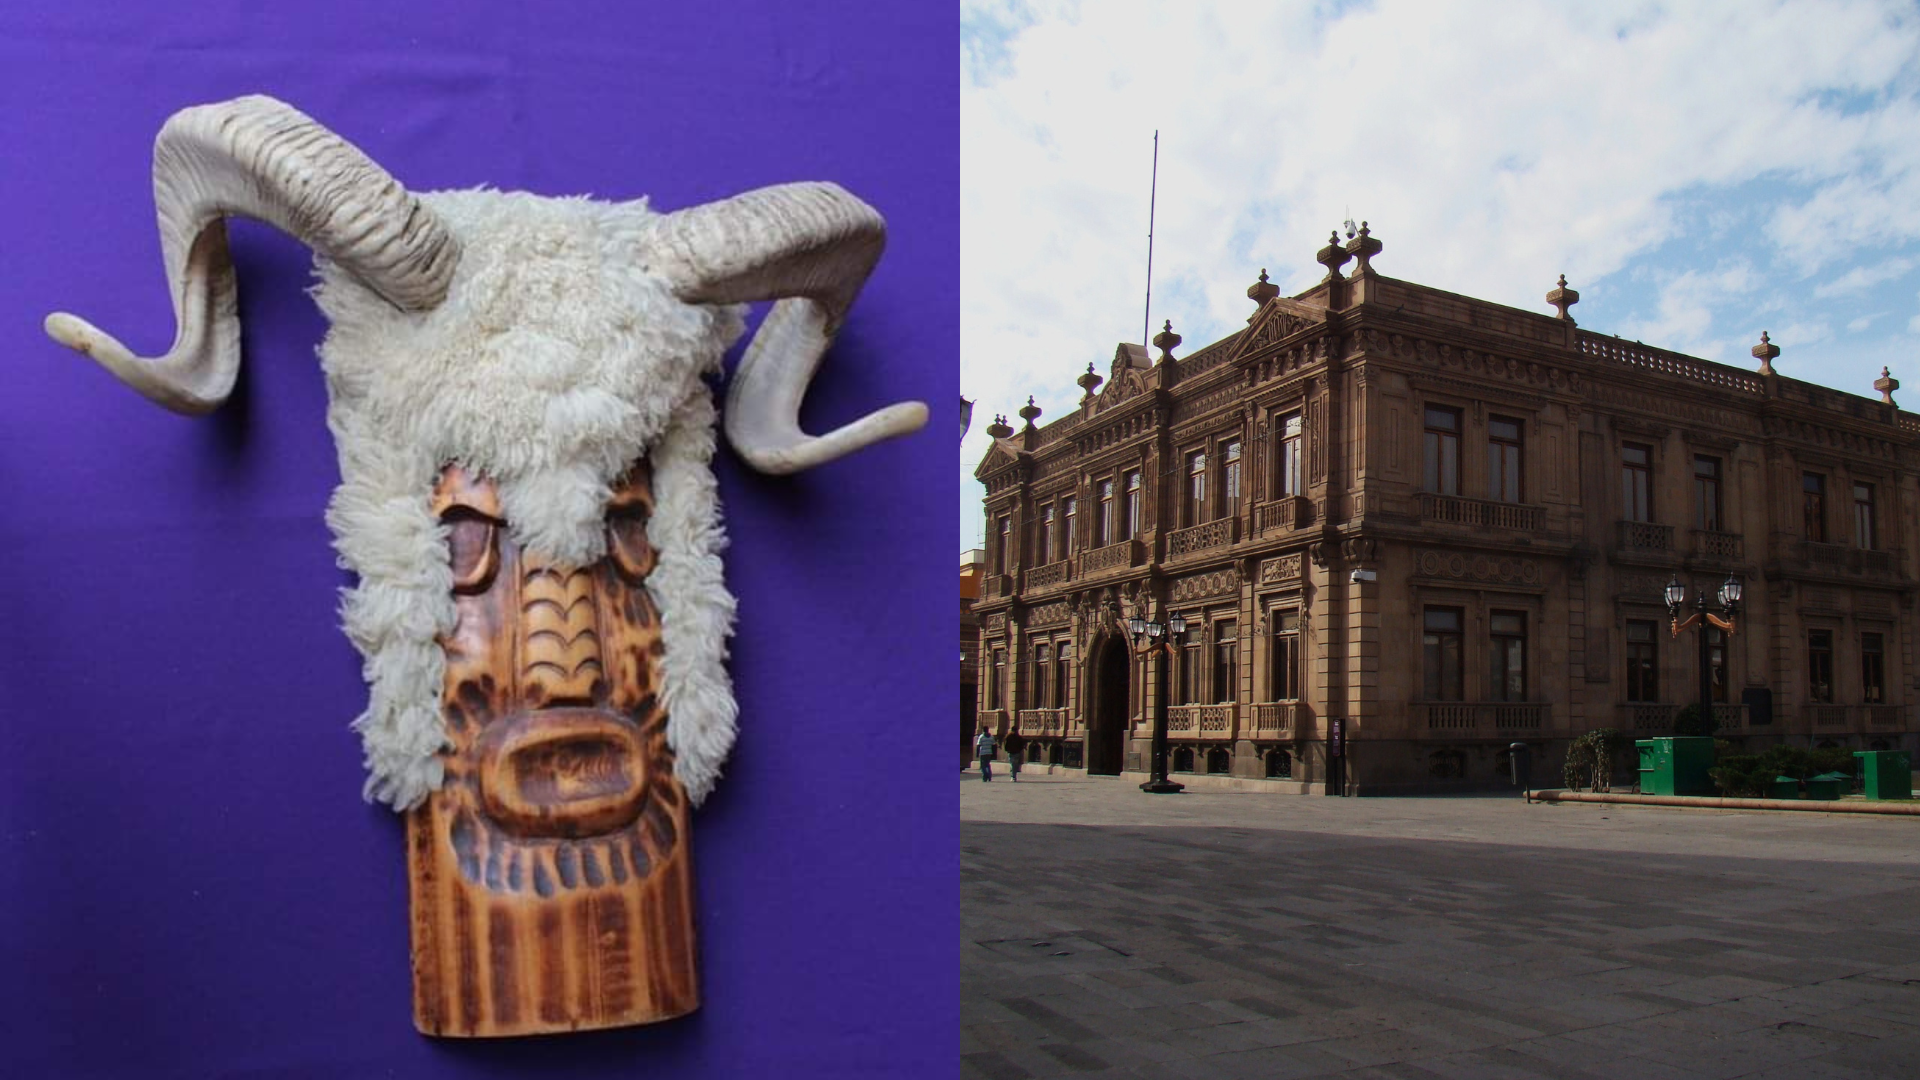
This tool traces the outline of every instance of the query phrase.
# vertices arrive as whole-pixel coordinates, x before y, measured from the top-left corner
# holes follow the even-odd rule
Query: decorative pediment
[[[1017,447],[1010,445],[1009,440],[997,440],[990,445],[988,452],[974,472],[975,479],[982,479],[1018,463]]]
[[[1094,407],[1096,411],[1118,405],[1148,391],[1148,372],[1123,366],[1117,358],[1112,375],[1095,399]]]
[[[1324,324],[1327,318],[1326,309],[1284,297],[1275,297],[1267,302],[1257,314],[1248,329],[1243,332],[1235,358],[1251,355],[1303,331]]]

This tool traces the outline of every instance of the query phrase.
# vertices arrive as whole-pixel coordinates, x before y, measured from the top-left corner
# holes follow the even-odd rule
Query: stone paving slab
[[[1518,798],[1335,798],[1208,792],[1149,797],[1130,784],[1068,775],[962,787],[962,1076],[1015,1080],[1044,1077],[1644,1078],[1651,1080],[1920,1077],[1920,821],[1906,818],[1668,810],[1605,804],[1523,805]]]

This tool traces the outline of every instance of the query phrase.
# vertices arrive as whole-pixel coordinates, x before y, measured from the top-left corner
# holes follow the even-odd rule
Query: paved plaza
[[[1613,805],[1524,805],[1517,796],[1347,799],[1230,792],[1148,796],[1128,781],[1066,774],[984,784],[971,774],[962,779],[962,1076],[1000,1080],[1041,1077],[1647,1078],[1920,1078],[1920,818],[1685,810]]]

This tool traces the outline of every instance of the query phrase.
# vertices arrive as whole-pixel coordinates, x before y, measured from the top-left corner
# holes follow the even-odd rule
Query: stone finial
[[[1172,349],[1181,343],[1182,337],[1172,331],[1170,320],[1167,320],[1161,333],[1155,335],[1152,341],[1152,345],[1161,350],[1160,361],[1172,360]]]
[[[1767,332],[1763,331],[1760,339],[1760,343],[1752,348],[1751,352],[1760,362],[1760,373],[1764,375],[1771,375],[1775,373],[1770,361],[1780,355],[1781,350],[1770,342]]]
[[[1278,296],[1280,291],[1278,287],[1269,283],[1267,271],[1263,268],[1260,272],[1258,282],[1254,285],[1249,287],[1246,294],[1259,307],[1264,307],[1268,301]]]
[[[1381,242],[1371,237],[1367,222],[1363,220],[1357,236],[1347,243],[1344,250],[1355,257],[1357,261],[1353,276],[1371,275],[1370,258],[1384,250]]]
[[[1097,389],[1104,380],[1101,376],[1097,375],[1093,363],[1089,362],[1086,372],[1076,379],[1076,384],[1083,388],[1084,394],[1080,402],[1083,406],[1092,400]]]
[[[1891,377],[1889,368],[1883,366],[1882,374],[1880,378],[1874,381],[1873,388],[1881,393],[1883,402],[1898,407],[1892,396],[1892,392],[1899,389],[1900,385],[1899,381]]]
[[[1571,306],[1578,303],[1580,296],[1578,292],[1567,287],[1567,279],[1563,273],[1558,278],[1557,286],[1546,295],[1546,301],[1558,310],[1558,318],[1571,322],[1572,320],[1568,310]]]
[[[1014,432],[1005,416],[1001,414],[994,417],[993,422],[985,429],[990,438],[999,439],[1009,438]]]
[[[1023,419],[1027,427],[1032,427],[1035,419],[1041,415],[1042,409],[1035,404],[1034,397],[1030,395],[1027,404],[1019,409],[1018,413]]]
[[[1329,245],[1316,254],[1316,261],[1328,267],[1328,275],[1322,283],[1345,279],[1339,268],[1352,258],[1340,244],[1337,230],[1330,234]]]

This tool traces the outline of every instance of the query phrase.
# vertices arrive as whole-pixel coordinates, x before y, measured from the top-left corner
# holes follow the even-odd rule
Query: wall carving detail
[[[1239,573],[1234,567],[1183,577],[1175,581],[1169,595],[1170,602],[1180,602],[1226,594],[1235,591],[1240,583]]]
[[[1417,561],[1417,573],[1423,576],[1509,584],[1540,584],[1545,576],[1537,560],[1513,557],[1429,550],[1420,551]]]
[[[1278,582],[1291,582],[1301,578],[1302,558],[1298,552],[1264,560],[1260,564],[1259,580],[1261,584],[1270,584]]]
[[[1067,623],[1071,613],[1068,603],[1062,599],[1030,608],[1024,623],[1030,627],[1037,627],[1059,625]]]

